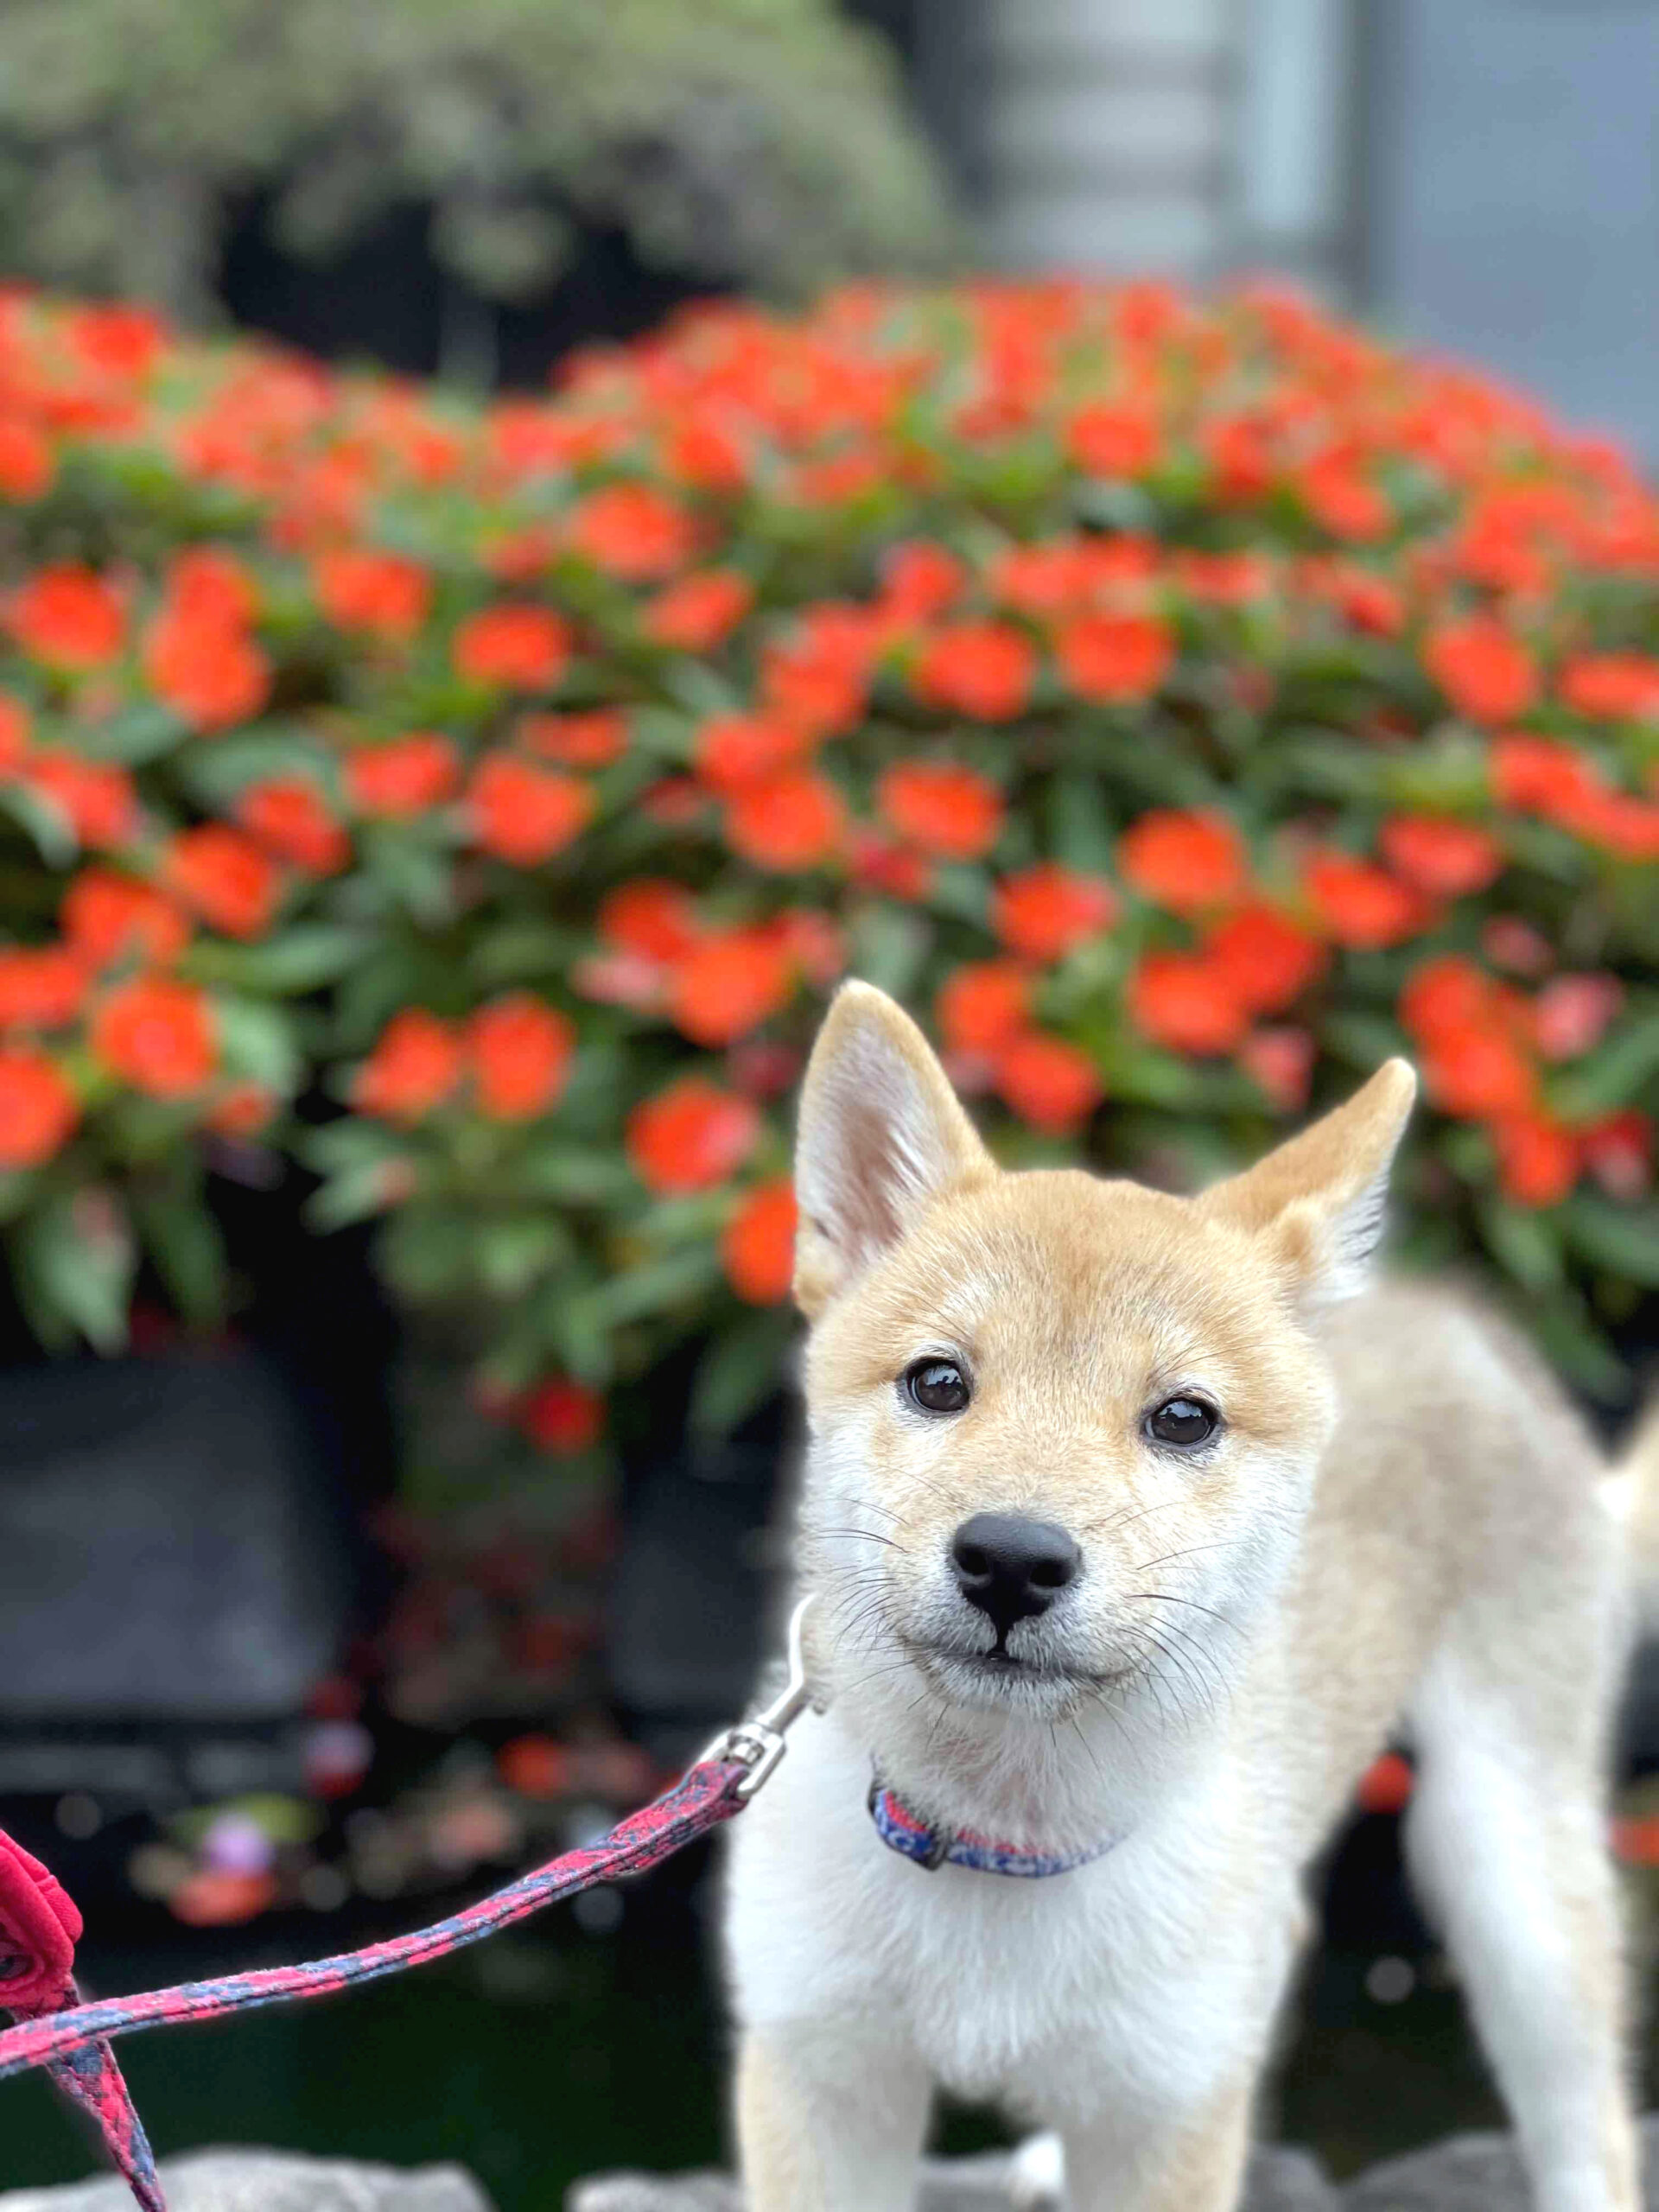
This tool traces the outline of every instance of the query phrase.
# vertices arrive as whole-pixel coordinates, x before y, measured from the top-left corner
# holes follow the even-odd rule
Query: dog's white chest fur
[[[1262,1955],[1265,1940],[1277,1956],[1293,1938],[1287,1898],[1234,1918],[1220,1940],[1194,1902],[1229,1881],[1214,1801],[1196,1782],[1094,1863],[1052,1878],[1017,1878],[946,1866],[929,1872],[885,1847],[867,1813],[869,1759],[833,1719],[810,1715],[799,1725],[784,1767],[734,1830],[727,1941],[746,2022],[752,2026],[852,2016],[919,2055],[933,2077],[957,2094],[1039,2107],[1060,2078],[1087,2103],[1091,2078],[1116,2098],[1200,2098],[1254,2032],[1259,2005],[1250,1993],[1278,1980]]]

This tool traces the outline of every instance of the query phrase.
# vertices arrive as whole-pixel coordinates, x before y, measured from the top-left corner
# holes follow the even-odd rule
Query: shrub
[[[0,327],[8,570],[0,664],[0,886],[22,946],[0,957],[0,1150],[10,1248],[24,1305],[46,1342],[120,1343],[140,1249],[192,1318],[224,1300],[198,1144],[290,1148],[318,1172],[317,1228],[381,1216],[380,1262],[399,1297],[452,1316],[474,1353],[477,1395],[556,1452],[594,1449],[602,1395],[689,1337],[704,1338],[695,1417],[730,1423],[770,1386],[788,1324],[787,1103],[826,993],[844,970],[880,981],[919,1009],[1010,1161],[1093,1157],[1180,1184],[1243,1160],[1394,1051],[1411,1052],[1427,1082],[1400,1180],[1408,1258],[1487,1260],[1553,1354],[1592,1390],[1622,1383],[1605,1332],[1659,1276],[1651,1143],[1658,1072],[1659,510],[1624,461],[1472,375],[1397,354],[1287,298],[1049,284],[912,295],[844,291],[793,323],[737,307],[690,315],[661,339],[582,360],[556,397],[480,410],[252,349],[181,346],[135,312],[9,303]]]
[[[625,235],[646,266],[791,295],[853,270],[938,266],[950,238],[937,173],[899,95],[892,60],[875,35],[840,19],[830,0],[16,0],[0,13],[0,266],[51,283],[133,294],[199,320],[210,312],[225,230],[251,194],[268,194],[275,240],[298,257],[328,259],[412,203],[431,209],[430,250],[438,268],[492,302],[533,298],[563,271],[577,224]]]

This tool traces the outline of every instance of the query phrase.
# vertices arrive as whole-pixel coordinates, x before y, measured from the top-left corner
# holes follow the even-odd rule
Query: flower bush
[[[202,1160],[287,1150],[317,1174],[316,1228],[381,1217],[380,1262],[400,1298],[451,1316],[472,1354],[478,1399],[556,1455],[602,1451],[607,1397],[685,1338],[702,1340],[694,1418],[728,1425],[773,1383],[787,1325],[789,1100],[826,995],[844,971],[880,981],[918,1009],[1010,1161],[1088,1157],[1182,1184],[1240,1160],[1398,1050],[1427,1077],[1400,1184],[1408,1258],[1487,1260],[1550,1351],[1592,1391],[1622,1387],[1609,1333],[1659,1280],[1651,1152],[1659,1087],[1659,507],[1623,459],[1471,374],[1400,354],[1287,297],[1055,284],[838,293],[797,321],[732,305],[689,315],[657,340],[582,359],[551,397],[480,408],[254,348],[182,346],[137,311],[8,300],[0,312],[0,481],[7,498],[0,626],[0,1163],[7,1240],[24,1307],[45,1342],[118,1345],[141,1263],[198,1319],[225,1300]]]

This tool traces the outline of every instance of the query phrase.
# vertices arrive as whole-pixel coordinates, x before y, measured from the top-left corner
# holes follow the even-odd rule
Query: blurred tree
[[[463,296],[505,305],[546,293],[587,232],[620,236],[641,264],[710,284],[737,283],[793,296],[843,273],[939,262],[950,231],[932,162],[901,106],[884,41],[812,0],[11,0],[0,14],[0,268],[56,284],[143,297],[197,322],[214,315],[223,244],[238,211],[257,197],[282,251],[327,262],[412,206],[430,210],[429,251]]]

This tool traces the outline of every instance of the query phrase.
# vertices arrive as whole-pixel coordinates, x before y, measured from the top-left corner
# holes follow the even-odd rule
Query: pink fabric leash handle
[[[20,2003],[0,1974],[0,2001],[18,2016],[18,2024],[0,2033],[0,2078],[41,2066],[96,2120],[111,2158],[145,2212],[166,2212],[150,2150],[107,2039],[154,2026],[212,2018],[275,2003],[321,1997],[448,1955],[587,1887],[645,1872],[733,1816],[745,1804],[752,1764],[735,1758],[698,1763],[671,1792],[628,1817],[596,1844],[557,1858],[458,1914],[411,1934],[312,1962],[235,1974],[125,1997],[79,2004],[72,1979],[58,1981],[54,2001]],[[0,1940],[14,1965],[22,1955],[30,1970],[10,1980],[33,1983],[42,1951],[19,1942],[10,1905],[22,1882],[0,1889]],[[79,1930],[79,1916],[48,1873],[10,1840],[0,1836],[0,1872],[25,1865],[51,1886]],[[37,1937],[47,1934],[37,1910],[29,1923]],[[62,1926],[55,1949],[66,1948]]]
[[[134,1998],[101,1998],[92,2004],[75,2004],[75,1983],[60,1982],[55,2003],[33,2008],[7,1996],[7,1980],[0,1979],[0,1999],[17,2018],[17,2025],[0,2034],[0,2078],[41,2065],[96,2120],[111,2158],[146,2212],[166,2212],[150,2149],[107,2038],[191,2019],[213,2019],[301,1998],[319,1998],[448,1955],[582,1890],[646,1871],[742,1810],[750,1764],[731,1760],[698,1763],[671,1791],[627,1817],[592,1847],[567,1853],[432,1927],[297,1967],[266,1967],[257,1974],[226,1974],[213,1982],[181,1982],[174,1988],[149,1988]],[[9,1838],[0,1838],[0,1870],[18,1860],[38,1866]],[[0,1922],[8,1951],[14,1951],[6,1897],[0,1897]],[[73,1914],[78,1934],[80,1916],[42,1866],[40,1871]]]
[[[144,2212],[167,2212],[149,2146],[108,2039],[149,2027],[214,2018],[267,2005],[323,1996],[449,1955],[583,1889],[647,1871],[740,1812],[784,1757],[785,1732],[807,1702],[803,1643],[809,1599],[798,1605],[789,1625],[787,1680],[772,1703],[715,1740],[674,1789],[625,1819],[596,1844],[562,1855],[461,1912],[422,1930],[319,1961],[222,1977],[126,1997],[80,2004],[71,1971],[81,1916],[47,1869],[0,1831],[0,2007],[10,2011],[18,2023],[0,2033],[0,2078],[41,2066],[95,2119],[111,2158]]]

